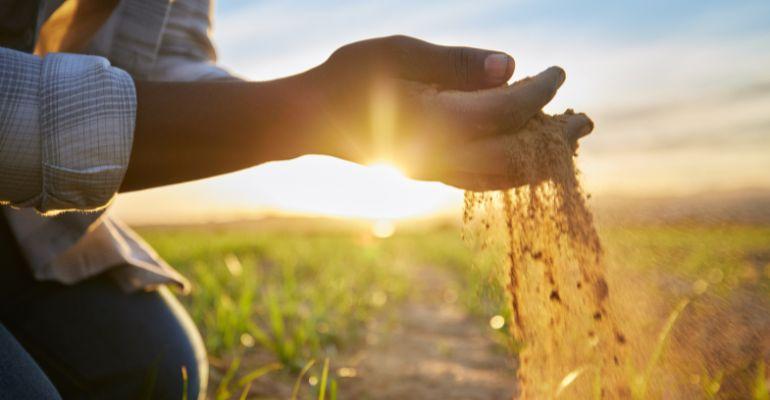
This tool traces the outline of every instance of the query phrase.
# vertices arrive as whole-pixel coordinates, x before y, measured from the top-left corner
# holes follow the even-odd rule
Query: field
[[[368,224],[309,220],[278,219],[261,222],[185,227],[145,227],[138,230],[159,253],[193,282],[193,292],[182,299],[203,334],[211,361],[210,399],[243,398],[401,398],[410,393],[417,398],[508,398],[514,393],[515,353],[520,345],[509,340],[503,274],[492,253],[477,253],[462,240],[460,227],[451,223],[434,223],[399,227],[393,236],[382,239],[372,235]],[[600,226],[609,265],[632,274],[662,273],[683,284],[707,285],[707,291],[729,299],[734,291],[747,289],[770,301],[770,226],[741,224],[688,223],[634,223]],[[759,374],[752,387],[756,398],[767,399],[767,385]],[[719,393],[718,378],[697,382],[708,395]]]

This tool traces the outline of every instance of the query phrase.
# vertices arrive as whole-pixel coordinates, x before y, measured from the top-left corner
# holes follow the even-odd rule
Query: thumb
[[[444,89],[467,90],[477,90],[495,87],[505,84],[511,77],[514,71],[515,63],[512,57],[502,52],[468,47],[442,46],[410,38],[411,42],[404,44],[414,48],[407,52],[414,56],[405,60],[404,71],[404,78],[438,85]]]
[[[514,59],[503,52],[466,47],[441,46],[403,35],[396,35],[357,42],[344,46],[336,51],[330,58],[332,63],[348,73],[356,66],[355,70],[374,72],[393,78],[397,78],[438,85],[441,89],[468,90],[477,90],[495,87],[505,84],[513,74],[514,66]]]

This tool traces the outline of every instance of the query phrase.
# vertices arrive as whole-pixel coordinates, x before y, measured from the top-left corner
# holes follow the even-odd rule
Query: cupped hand
[[[504,53],[474,48],[441,46],[404,36],[392,36],[353,43],[340,48],[323,64],[308,72],[319,104],[319,118],[314,121],[314,142],[319,152],[364,164],[384,160],[392,161],[404,169],[408,175],[420,179],[441,181],[457,187],[475,190],[490,190],[518,186],[525,183],[513,180],[506,159],[509,150],[506,146],[505,136],[513,135],[551,100],[565,79],[565,72],[559,67],[552,67],[529,79],[510,85],[505,84],[513,75],[514,59]],[[569,116],[565,131],[570,143],[589,133],[594,125],[584,114]]]

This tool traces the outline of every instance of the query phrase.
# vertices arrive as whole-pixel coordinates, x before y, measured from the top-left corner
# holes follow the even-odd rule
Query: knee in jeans
[[[182,399],[185,387],[187,392],[187,399],[192,400],[203,398],[206,390],[208,374],[208,366],[205,351],[201,346],[196,346],[191,343],[186,343],[182,346],[178,345],[171,351],[165,354],[159,361],[152,391],[152,398],[167,399]],[[173,338],[174,341],[181,338]]]

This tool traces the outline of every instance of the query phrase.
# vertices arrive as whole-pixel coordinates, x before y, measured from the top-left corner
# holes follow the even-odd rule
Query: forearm
[[[243,169],[265,162],[292,158],[314,151],[313,142],[309,137],[314,111],[314,95],[305,74],[267,82],[136,82],[137,100],[137,114],[133,146],[127,171],[120,191],[131,191],[199,179]]]

